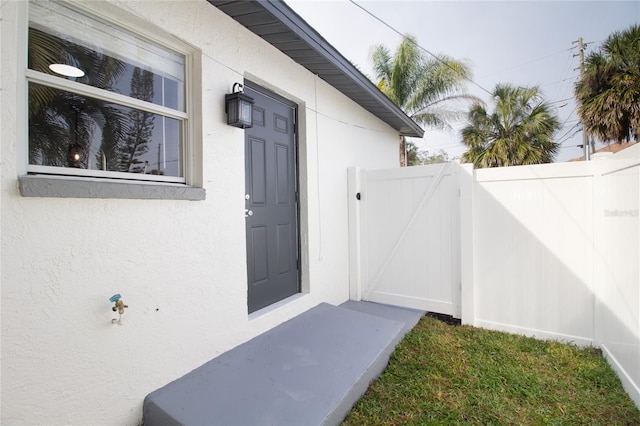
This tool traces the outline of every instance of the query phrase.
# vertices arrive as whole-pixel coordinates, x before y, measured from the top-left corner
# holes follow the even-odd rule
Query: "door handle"
[[[245,217],[249,217],[253,215],[253,211],[248,209],[245,209]]]

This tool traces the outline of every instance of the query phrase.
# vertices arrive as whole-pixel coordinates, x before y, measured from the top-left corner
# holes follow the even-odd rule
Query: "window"
[[[28,173],[179,183],[188,183],[189,125],[187,79],[188,49],[178,50],[174,41],[170,48],[61,2],[40,1],[29,3],[28,68],[26,72],[28,88]]]

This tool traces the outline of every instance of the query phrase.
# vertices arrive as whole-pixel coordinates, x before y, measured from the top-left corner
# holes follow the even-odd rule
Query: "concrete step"
[[[394,348],[408,330],[412,328],[424,312],[364,302],[348,302],[340,306],[322,304],[217,357],[177,380],[149,394],[144,401],[144,426],[199,425],[332,425],[341,422],[353,405],[366,390],[370,382],[383,371]]]

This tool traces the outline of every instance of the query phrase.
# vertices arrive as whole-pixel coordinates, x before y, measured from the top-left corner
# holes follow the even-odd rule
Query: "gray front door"
[[[294,105],[276,95],[256,86],[246,87],[244,92],[255,99],[253,114],[253,127],[245,130],[246,207],[246,223],[248,282],[248,311],[253,312],[299,292],[299,272],[298,261],[299,245],[297,189],[297,156],[295,126],[296,109]]]

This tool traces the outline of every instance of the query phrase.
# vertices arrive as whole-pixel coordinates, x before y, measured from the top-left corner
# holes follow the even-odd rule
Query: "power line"
[[[572,111],[568,115],[564,122],[561,124],[561,128],[565,128],[564,127],[567,123],[571,117],[576,111],[576,110],[575,106]],[[573,121],[575,121],[574,119]]]
[[[567,82],[568,81],[572,81],[575,79],[573,78],[563,78],[562,80],[558,80],[553,82],[548,83],[544,83],[539,86],[545,87]]]
[[[404,38],[405,35],[395,28],[353,0],[348,0],[353,4],[397,34]],[[416,42],[412,42],[416,45],[415,46],[422,50],[444,65],[456,72],[459,72],[446,62],[433,53]],[[491,96],[493,96],[493,93],[483,87],[470,78],[462,76],[463,78],[482,90]]]
[[[572,71],[573,56],[574,55],[570,54],[566,63],[565,68],[563,74],[563,83],[558,93],[564,94],[570,88],[571,84],[570,82],[574,80],[568,76]],[[572,46],[568,51],[572,52],[574,48]]]
[[[580,128],[573,133],[557,143],[561,145],[565,142],[569,140],[574,136],[582,130]],[[573,146],[583,146],[581,145],[570,145]]]
[[[498,70],[488,74],[482,76],[485,77],[497,74],[527,65],[555,56],[568,51],[572,51],[572,47],[567,49],[564,49],[539,58],[533,59],[529,61]]]
[[[569,98],[567,98],[555,101],[548,101],[547,104],[553,104],[558,103],[565,102],[569,100],[570,100],[574,99],[571,97]]]
[[[579,127],[579,123],[577,123],[569,128],[563,135],[557,138],[557,140],[561,140],[574,129],[574,128]],[[569,138],[571,137],[581,130],[582,129],[578,129],[577,131],[572,134]],[[557,142],[560,143],[562,142]]]

